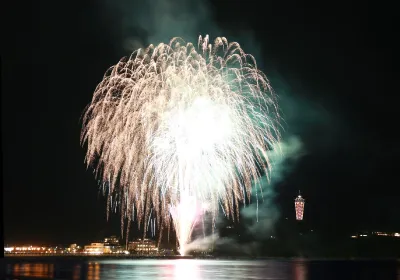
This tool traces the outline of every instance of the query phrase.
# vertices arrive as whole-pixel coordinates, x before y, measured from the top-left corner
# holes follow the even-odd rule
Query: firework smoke
[[[239,217],[239,204],[250,198],[252,185],[265,172],[269,172],[270,166],[268,150],[279,141],[279,114],[275,95],[266,76],[258,69],[254,57],[243,52],[238,43],[228,43],[225,38],[217,38],[212,45],[207,37],[200,37],[197,47],[178,38],[173,38],[169,44],[150,45],[147,49],[140,49],[110,69],[95,90],[93,98],[84,115],[81,142],[87,144],[86,163],[94,166],[96,176],[103,182],[107,182],[109,199],[120,202],[122,231],[124,226],[124,218],[128,221],[128,231],[131,220],[136,217],[138,224],[147,224],[153,212],[157,220],[158,228],[171,225],[171,216],[183,255],[193,227],[200,214],[197,205],[207,204],[207,209],[215,218],[220,207],[228,218],[235,219]]]

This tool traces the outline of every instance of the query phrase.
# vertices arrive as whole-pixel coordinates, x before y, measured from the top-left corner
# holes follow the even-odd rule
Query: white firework
[[[177,210],[187,205],[187,211],[195,211],[195,205],[207,204],[209,210],[215,218],[220,204],[228,218],[235,219],[239,214],[239,204],[249,198],[252,186],[262,172],[269,172],[270,163],[267,154],[268,149],[279,141],[279,124],[280,118],[275,95],[266,76],[258,69],[254,57],[244,53],[238,43],[228,43],[225,38],[216,38],[215,43],[210,45],[208,35],[203,39],[200,35],[197,47],[178,38],[173,38],[169,44],[150,45],[147,49],[140,49],[111,68],[96,89],[92,101],[84,113],[81,143],[87,143],[86,163],[93,165],[100,180],[109,183],[109,197],[118,193],[121,210],[121,229],[125,216],[128,221],[128,228],[134,214],[139,224],[149,221],[151,209],[157,218],[158,227],[170,226],[172,216],[182,252],[189,239],[197,215],[178,215]]]

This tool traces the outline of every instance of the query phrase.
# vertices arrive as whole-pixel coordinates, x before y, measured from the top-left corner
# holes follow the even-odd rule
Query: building
[[[98,254],[111,253],[111,250],[109,246],[105,246],[104,243],[91,243],[90,245],[86,245],[84,248],[84,252],[88,254]]]
[[[79,253],[81,251],[81,247],[76,244],[70,244],[69,248],[68,249],[69,252],[72,253]]]
[[[128,250],[131,252],[142,255],[149,255],[158,254],[158,248],[155,241],[148,239],[137,239],[136,241],[132,241],[128,243]]]
[[[120,245],[119,239],[115,236],[111,236],[104,239],[104,246],[109,247],[111,251],[111,253],[122,253],[124,252],[124,248]]]
[[[378,231],[380,232],[374,231],[372,232],[366,231],[362,232],[360,232],[351,236],[351,238],[355,238],[372,237],[379,237],[396,238],[400,238],[400,233],[396,232],[384,232]]]
[[[26,245],[28,246],[14,246],[6,247],[4,248],[4,252],[8,254],[48,254],[53,253],[53,254],[57,252],[57,248],[42,247],[38,246]]]
[[[392,237],[400,238],[400,233],[396,232],[372,232],[373,235],[377,236]]]
[[[296,216],[296,220],[303,220],[304,211],[305,201],[305,200],[301,195],[299,190],[299,194],[295,200],[295,206]]]
[[[119,246],[120,244],[119,239],[115,236],[110,236],[112,237],[105,238],[104,241],[105,246]]]

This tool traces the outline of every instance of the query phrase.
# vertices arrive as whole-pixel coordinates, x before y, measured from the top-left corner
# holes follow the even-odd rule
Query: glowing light
[[[91,103],[84,114],[81,142],[87,144],[86,163],[94,166],[96,175],[103,184],[103,190],[108,189],[108,210],[116,211],[117,204],[121,210],[121,230],[123,231],[125,217],[128,222],[128,231],[131,220],[136,216],[138,224],[147,226],[154,212],[160,232],[165,225],[169,228],[172,218],[181,248],[184,248],[196,219],[196,205],[207,205],[207,210],[215,217],[220,204],[228,218],[239,218],[239,203],[250,197],[252,185],[259,177],[261,172],[269,172],[270,163],[267,154],[268,149],[279,141],[279,114],[275,95],[266,76],[258,69],[254,57],[243,52],[238,43],[228,43],[225,38],[217,38],[212,46],[207,36],[199,38],[198,47],[175,37],[169,44],[150,45],[147,49],[140,49],[111,68],[96,89]]]
[[[297,198],[295,200],[296,219],[297,220],[303,220],[304,210],[305,201],[300,194],[299,194]]]

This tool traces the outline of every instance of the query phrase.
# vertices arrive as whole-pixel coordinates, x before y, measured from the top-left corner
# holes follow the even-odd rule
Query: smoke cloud
[[[104,6],[106,15],[114,25],[113,30],[118,50],[121,50],[121,45],[125,51],[132,51],[150,44],[157,44],[161,42],[167,43],[174,37],[182,37],[185,41],[197,42],[198,36],[208,34],[212,37],[222,35],[218,27],[212,19],[212,15],[211,10],[207,1],[197,0],[149,0],[147,1],[129,0],[116,1],[106,1]]]
[[[261,247],[260,244],[266,237],[270,236],[274,228],[275,223],[279,217],[279,211],[274,201],[276,193],[274,188],[276,184],[283,180],[286,174],[290,172],[297,160],[305,154],[301,140],[296,136],[291,136],[285,141],[283,141],[271,150],[269,155],[272,163],[272,171],[270,176],[263,176],[253,188],[251,203],[241,209],[241,224],[246,230],[246,235],[251,236],[252,242],[240,243],[237,238],[227,237],[220,237],[217,233],[201,238],[195,240],[187,246],[187,250],[200,250],[205,251],[211,248],[216,248],[231,254],[239,253],[242,255],[253,255],[257,253]],[[223,224],[220,218],[217,228]]]
[[[146,1],[132,0],[124,0],[116,1],[104,0],[103,4],[104,13],[102,17],[107,23],[106,25],[118,56],[125,56],[137,49],[146,47],[150,44],[168,43],[173,37],[181,37],[187,42],[197,43],[199,35],[209,35],[211,40],[217,37],[226,37],[229,42],[235,41],[240,43],[245,52],[250,53],[257,58],[259,68],[263,66],[259,45],[254,35],[253,31],[248,29],[245,25],[241,23],[229,30],[225,30],[217,23],[209,1],[205,0],[150,0]]]
[[[270,151],[269,155],[272,165],[270,178],[263,176],[259,182],[262,192],[258,190],[259,186],[253,187],[252,202],[249,206],[244,207],[241,211],[242,222],[246,223],[246,227],[250,235],[259,236],[261,232],[263,236],[272,230],[274,224],[279,217],[279,212],[274,203],[275,193],[275,185],[280,182],[291,169],[293,165],[305,152],[302,148],[302,142],[297,136],[291,136],[285,141],[280,143]]]

